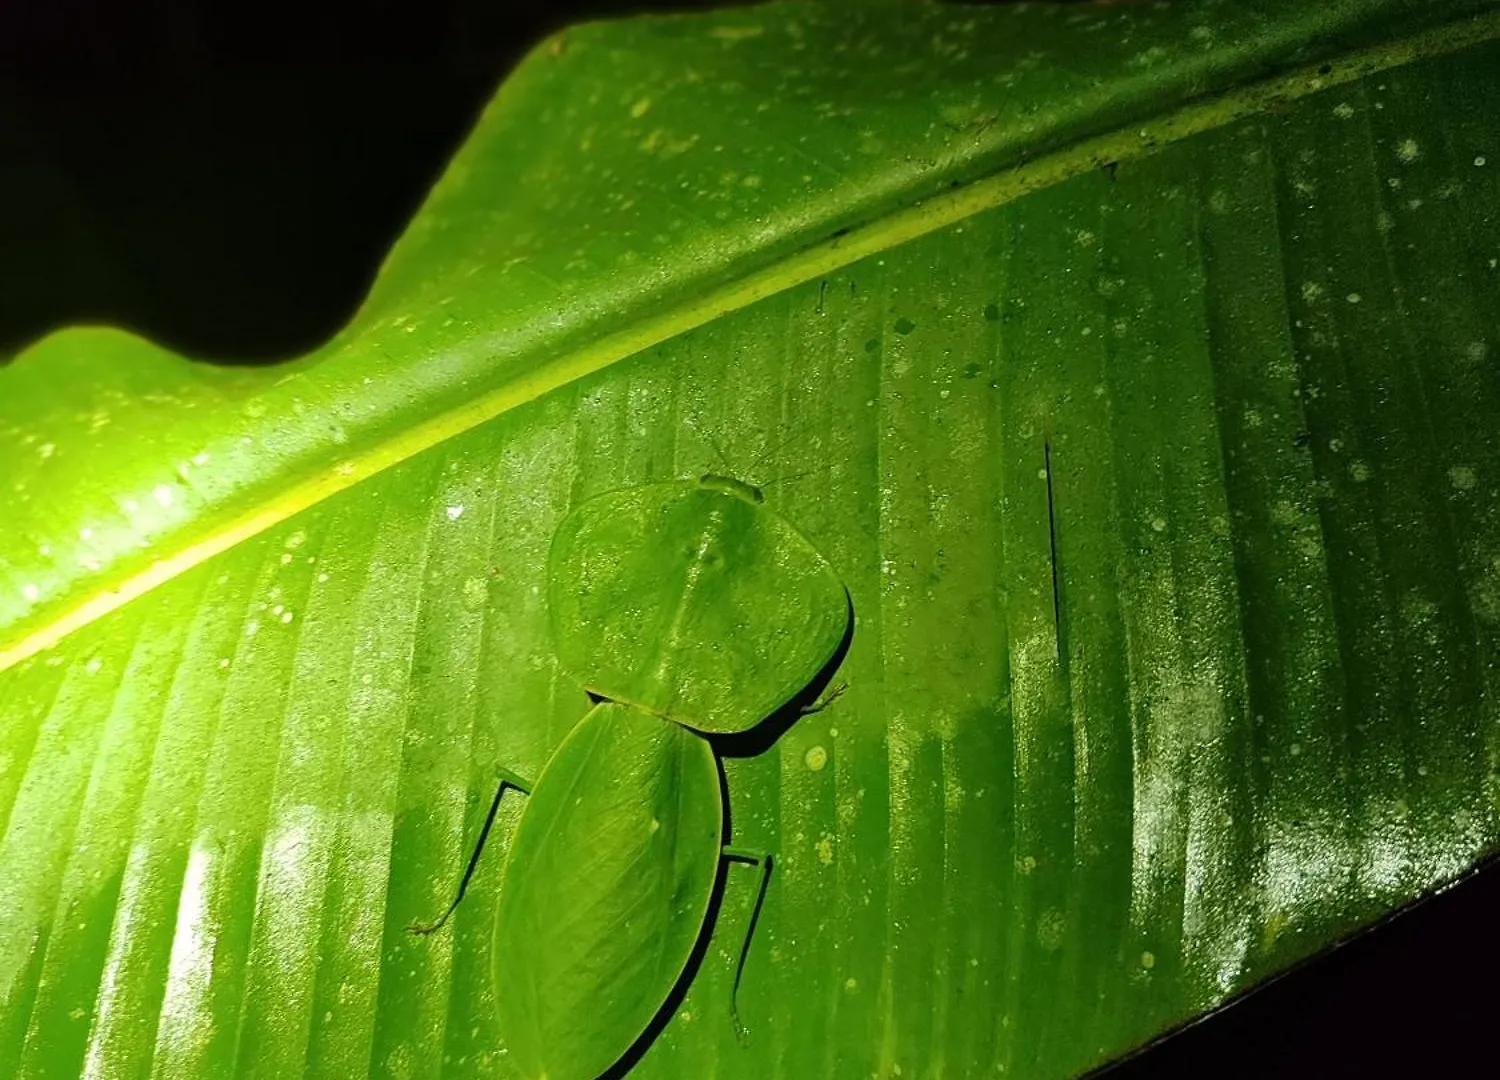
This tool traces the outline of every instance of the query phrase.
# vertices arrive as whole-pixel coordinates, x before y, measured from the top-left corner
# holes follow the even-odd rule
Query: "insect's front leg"
[[[800,716],[807,716],[821,711],[827,708],[846,692],[848,688],[848,682],[841,682],[829,689],[815,701],[811,704],[803,707],[800,711]]]
[[[738,1040],[744,1042],[749,1034],[739,1017],[737,997],[751,942],[766,896],[773,865],[773,855],[769,852],[759,852],[726,846],[722,850],[723,857],[732,862],[739,862],[760,866],[762,871],[758,894],[747,925],[735,972],[731,995],[731,1020]]]
[[[430,923],[413,922],[406,927],[409,933],[425,936],[434,932],[442,927],[463,898],[476,869],[480,856],[498,811],[504,793],[508,786],[529,796],[535,784],[506,769],[501,767],[496,770],[499,777],[499,783],[482,827],[474,850],[468,862],[455,897],[438,919]]]

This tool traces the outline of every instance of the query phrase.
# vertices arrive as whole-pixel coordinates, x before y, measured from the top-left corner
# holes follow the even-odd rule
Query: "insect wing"
[[[719,866],[724,811],[717,764],[708,742],[685,728],[630,706],[604,703],[589,711],[556,751],[534,789],[517,830],[503,874],[496,916],[493,956],[496,1003],[501,1035],[521,1076],[551,1080],[594,1080],[620,1059],[646,1029],[682,975],[704,925]]]
[[[549,605],[558,660],[594,693],[613,700],[630,702],[703,731],[725,732],[749,730],[805,688],[834,653],[847,628],[848,608],[844,587],[828,562],[792,525],[771,510],[727,490],[681,481],[630,488],[600,496],[579,506],[562,522],[554,538],[549,561]]]

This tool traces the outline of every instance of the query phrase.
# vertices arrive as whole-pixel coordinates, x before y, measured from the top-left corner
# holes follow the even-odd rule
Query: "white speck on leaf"
[[[1472,490],[1475,486],[1477,478],[1474,468],[1468,465],[1455,465],[1448,470],[1448,478],[1453,488],[1462,491]]]

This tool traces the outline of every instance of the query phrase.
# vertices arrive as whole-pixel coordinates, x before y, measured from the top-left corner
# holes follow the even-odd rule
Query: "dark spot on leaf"
[[[998,321],[1000,317],[1000,312],[999,305],[993,301],[984,307],[983,315],[986,320],[992,322]]]
[[[899,334],[903,335],[908,335],[916,328],[916,324],[906,317],[902,317],[897,320],[894,325],[894,330]]]
[[[1298,432],[1293,439],[1294,445],[1300,448],[1307,446],[1310,440],[1310,432],[1304,430]]]
[[[878,339],[870,338],[864,344],[864,351],[868,354],[874,354],[880,349],[880,343]]]
[[[971,362],[964,368],[964,379],[974,379],[982,370],[981,365],[975,362]]]

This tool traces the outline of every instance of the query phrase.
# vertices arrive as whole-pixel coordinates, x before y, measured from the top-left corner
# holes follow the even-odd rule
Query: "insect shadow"
[[[847,621],[844,635],[832,656],[802,691],[751,730],[729,734],[702,733],[716,751],[720,792],[725,810],[722,843],[728,846],[732,837],[732,814],[727,779],[723,766],[724,758],[751,758],[767,751],[800,719],[817,709],[852,645],[855,625],[853,603],[845,590]],[[704,924],[685,967],[660,1009],[629,1050],[598,1080],[624,1080],[665,1029],[681,1005],[708,953],[725,895],[730,862],[726,858],[719,867]],[[752,911],[745,935],[747,944],[753,938],[765,897],[761,892]],[[737,984],[749,951],[740,955],[734,977]],[[591,694],[591,700],[602,700]]]
[[[844,634],[833,654],[805,688],[755,727],[743,732],[706,735],[720,758],[753,757],[768,751],[797,720],[817,710],[817,704],[828,692],[833,678],[842,664],[852,643],[855,625],[853,603],[846,590],[845,595],[847,618]]]

